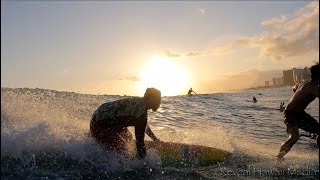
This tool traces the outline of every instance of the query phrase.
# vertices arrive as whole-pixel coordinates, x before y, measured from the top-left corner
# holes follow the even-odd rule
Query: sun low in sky
[[[169,60],[168,58],[155,55],[155,56],[150,59],[144,67],[143,71],[141,72],[140,76],[141,82],[140,80],[141,85],[140,85],[143,90],[149,87],[153,87],[159,89],[163,96],[170,96],[182,94],[185,94],[191,83],[188,79],[186,72],[180,67]]]

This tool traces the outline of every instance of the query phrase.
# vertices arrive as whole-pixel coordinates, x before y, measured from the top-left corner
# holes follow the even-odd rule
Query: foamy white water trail
[[[209,178],[218,179],[319,179],[319,151],[314,139],[301,138],[287,155],[282,169],[277,169],[273,166],[274,158],[277,154],[281,145],[287,138],[282,113],[278,110],[280,102],[284,101],[286,105],[292,95],[291,87],[250,90],[231,93],[223,93],[188,96],[163,97],[161,106],[157,112],[150,112],[148,121],[155,134],[162,140],[209,146],[218,148],[233,152],[233,156],[219,166],[209,167],[201,169],[188,169],[180,170],[172,168],[161,168],[158,164],[158,158],[154,153],[149,151],[146,160],[130,160],[120,155],[105,151],[88,136],[90,119],[92,114],[102,103],[124,98],[123,96],[89,95],[38,89],[19,89],[1,88],[1,179],[110,179],[205,179]],[[319,121],[319,100],[318,98],[305,110]],[[254,95],[258,99],[257,103],[249,102]]]

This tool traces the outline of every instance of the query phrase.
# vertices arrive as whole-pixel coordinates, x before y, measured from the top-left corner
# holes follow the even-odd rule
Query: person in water
[[[280,105],[279,109],[281,113],[282,112],[283,112],[285,108],[284,103],[285,102],[281,102]]]
[[[305,112],[306,107],[316,98],[319,97],[319,86],[320,68],[319,63],[311,67],[311,79],[304,82],[295,87],[294,93],[286,107],[284,113],[284,122],[286,125],[286,131],[289,136],[288,140],[283,143],[277,156],[278,160],[284,161],[283,157],[289,152],[294,144],[298,141],[299,137],[299,128],[313,134],[317,134],[317,144],[319,149],[319,141],[320,125],[312,116]]]
[[[90,124],[90,132],[92,137],[98,142],[103,145],[106,149],[110,150],[114,150],[125,153],[128,151],[128,145],[132,139],[132,135],[127,128],[129,126],[134,126],[135,128],[136,145],[138,154],[140,158],[144,158],[146,155],[146,149],[144,141],[145,133],[155,142],[161,142],[154,134],[151,130],[147,123],[147,110],[151,109],[156,112],[159,107],[161,102],[161,92],[154,88],[147,88],[143,98],[141,97],[136,97],[126,98],[102,104],[93,114]]]
[[[253,97],[253,102],[256,103],[257,101],[256,97],[254,95]]]
[[[196,94],[192,89],[191,87],[188,92],[188,95],[191,95],[192,93],[192,92]]]

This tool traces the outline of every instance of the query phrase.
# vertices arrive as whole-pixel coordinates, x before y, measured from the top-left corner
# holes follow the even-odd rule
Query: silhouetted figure
[[[294,144],[298,141],[299,137],[299,128],[300,128],[308,132],[313,134],[317,134],[317,144],[319,149],[319,140],[320,126],[318,122],[311,116],[305,112],[306,107],[317,97],[319,98],[319,86],[320,68],[319,63],[311,67],[311,79],[300,84],[295,88],[294,93],[285,109],[284,114],[285,114],[284,121],[287,127],[286,131],[289,136],[288,140],[281,146],[279,153],[277,157],[280,162],[284,160],[283,158],[291,149]]]
[[[281,102],[280,105],[279,109],[281,113],[282,112],[283,112],[285,108],[284,103],[285,102]]]
[[[138,154],[140,158],[144,158],[146,155],[146,148],[144,142],[145,133],[154,141],[161,142],[153,133],[147,124],[147,110],[151,109],[155,111],[159,108],[161,101],[161,92],[154,88],[147,88],[143,98],[141,97],[136,97],[126,98],[115,101],[102,104],[94,113],[91,120],[90,125],[90,132],[92,136],[96,141],[100,143],[107,149],[125,153],[128,152],[128,145],[132,140],[132,136],[127,127],[130,126],[135,126],[135,131],[136,143]]]
[[[253,102],[256,103],[257,101],[256,97],[254,95],[253,97]]]
[[[188,95],[192,95],[192,92],[196,94],[192,89],[191,87],[188,92]]]

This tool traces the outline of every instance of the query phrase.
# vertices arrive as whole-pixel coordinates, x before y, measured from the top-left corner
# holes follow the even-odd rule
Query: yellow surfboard
[[[157,143],[153,141],[147,141],[146,139],[145,144],[147,150],[152,148],[156,150],[161,159],[162,167],[174,167],[178,168],[195,167],[203,167],[215,165],[222,162],[232,155],[227,151],[211,147],[204,146],[198,145],[191,145],[182,143],[172,142],[165,142]]]

